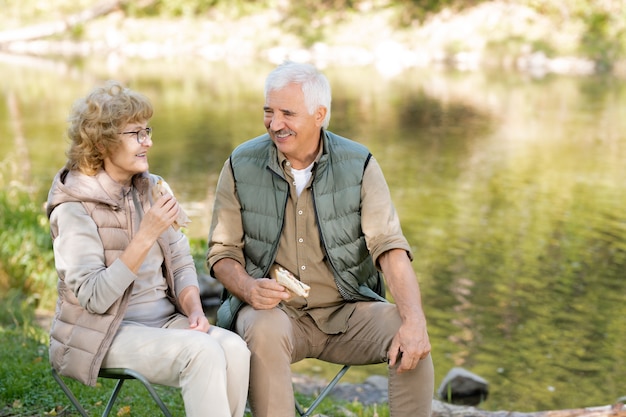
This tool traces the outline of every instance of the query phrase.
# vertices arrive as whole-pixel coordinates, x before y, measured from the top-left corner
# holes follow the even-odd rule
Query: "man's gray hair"
[[[267,98],[268,93],[275,90],[279,90],[293,83],[300,85],[304,95],[305,105],[312,116],[319,106],[324,106],[327,110],[322,126],[325,130],[328,126],[330,121],[331,109],[331,89],[330,84],[326,76],[319,71],[311,64],[286,61],[273,70],[268,76],[265,83],[265,98]]]

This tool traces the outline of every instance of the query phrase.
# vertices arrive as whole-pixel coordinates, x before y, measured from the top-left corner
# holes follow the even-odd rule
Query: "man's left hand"
[[[414,369],[420,360],[428,356],[431,350],[428,334],[426,328],[425,323],[419,323],[413,324],[407,323],[403,323],[394,337],[388,352],[389,366],[394,367],[398,363],[397,373],[402,373]]]

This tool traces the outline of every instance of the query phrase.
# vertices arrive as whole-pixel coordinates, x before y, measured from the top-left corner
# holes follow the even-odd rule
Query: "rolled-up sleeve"
[[[114,302],[122,296],[137,276],[121,261],[117,259],[107,268],[105,261],[104,248],[95,223],[85,210],[81,203],[68,202],[60,205],[52,212],[50,219],[51,225],[59,232],[53,243],[55,265],[58,273],[77,298],[79,302],[87,311],[100,314],[105,313]]]
[[[218,180],[210,230],[208,241],[207,265],[212,272],[213,265],[220,260],[226,258],[230,258],[235,260],[245,266],[245,259],[243,254],[244,236],[241,214],[241,207],[238,199],[236,195],[235,184],[229,160],[227,160],[223,167]]]
[[[408,242],[404,236],[401,227],[400,220],[393,204],[388,186],[381,168],[377,161],[372,156],[364,173],[361,194],[361,215],[362,229],[365,236],[368,248],[375,264],[379,269],[378,256],[392,249],[404,249],[412,261],[413,256]]]

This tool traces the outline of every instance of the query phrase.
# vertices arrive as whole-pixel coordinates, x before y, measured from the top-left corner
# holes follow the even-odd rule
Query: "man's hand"
[[[256,279],[249,275],[241,264],[233,259],[229,258],[223,258],[213,265],[214,276],[224,285],[226,289],[238,298],[258,310],[270,309],[276,307],[281,301],[289,299],[291,295],[284,287],[271,278],[262,278]]]
[[[281,301],[289,299],[291,295],[284,286],[278,284],[276,280],[268,278],[255,279],[251,278],[246,284],[244,290],[244,300],[255,309],[260,310],[275,308]]]
[[[405,372],[414,369],[420,360],[426,357],[431,352],[431,347],[426,329],[425,323],[420,324],[418,323],[413,324],[403,323],[393,339],[388,352],[389,366],[394,367],[399,360],[397,371],[399,373]]]

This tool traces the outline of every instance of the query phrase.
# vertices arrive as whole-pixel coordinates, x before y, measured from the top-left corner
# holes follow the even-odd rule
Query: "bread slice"
[[[293,275],[292,273],[281,266],[278,266],[271,269],[270,274],[271,278],[275,279],[278,283],[282,285],[289,291],[294,294],[298,296],[307,297],[309,296],[310,286],[302,282]]]
[[[170,193],[173,197],[174,196],[173,192],[167,183],[161,179],[158,179],[156,183],[151,187],[152,202],[156,201],[159,198],[163,195]],[[179,213],[173,225],[176,230],[182,227],[186,227],[191,221],[185,212],[182,207],[179,207]]]

